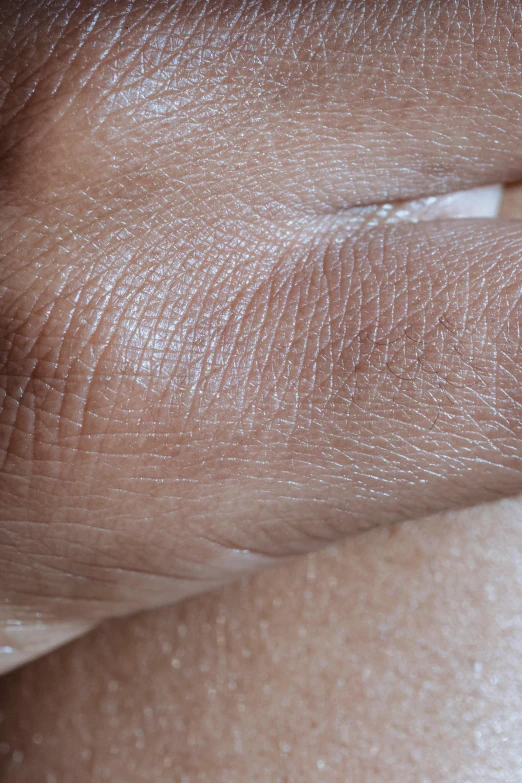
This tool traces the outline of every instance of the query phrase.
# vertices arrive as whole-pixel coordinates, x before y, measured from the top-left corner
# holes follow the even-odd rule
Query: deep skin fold
[[[10,620],[51,633],[52,645],[108,617],[172,601],[275,559],[303,552],[357,530],[517,493],[521,488],[519,340],[522,232],[516,224],[488,221],[387,226],[362,220],[360,206],[515,179],[521,175],[519,5],[502,1],[468,10],[458,3],[297,3],[235,4],[113,2],[71,5],[13,2],[2,7],[1,236],[0,316],[4,399],[0,413],[2,468],[0,485],[3,624]]]

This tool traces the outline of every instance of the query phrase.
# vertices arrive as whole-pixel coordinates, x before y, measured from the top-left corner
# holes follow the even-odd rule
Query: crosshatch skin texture
[[[517,179],[522,175],[519,2],[446,3],[422,2],[125,2],[118,0],[27,2],[8,0],[0,7],[0,322],[2,399],[0,409],[0,648],[7,668],[111,616],[168,603],[285,556],[313,549],[349,533],[514,494],[521,489],[521,373],[520,350],[522,232],[515,220],[381,220],[383,206]]]

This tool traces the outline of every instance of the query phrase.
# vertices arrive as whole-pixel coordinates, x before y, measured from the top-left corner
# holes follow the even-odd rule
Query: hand
[[[522,175],[520,5],[506,0],[469,6],[431,2],[197,3],[110,0],[75,4],[11,0],[0,9],[1,157],[1,295],[3,386],[1,424],[0,643],[4,670],[71,638],[105,618],[172,601],[284,556],[306,551],[353,531],[502,497],[522,490],[520,435],[522,231],[516,223],[488,219],[424,221],[441,213],[494,214],[497,190],[479,191],[488,208],[460,197],[449,207],[421,199],[516,179]],[[386,205],[412,199],[406,209]]]
[[[471,509],[371,531],[219,591],[152,612],[108,622],[92,633],[0,680],[0,780],[4,783],[34,783],[44,776],[60,783],[171,783],[176,780],[203,783],[411,783],[430,780],[436,783],[514,783],[521,769],[522,669],[520,501],[506,500],[487,508]]]

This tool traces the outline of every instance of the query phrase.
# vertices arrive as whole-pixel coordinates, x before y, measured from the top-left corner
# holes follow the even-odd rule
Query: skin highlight
[[[178,3],[121,2],[27,4],[11,0],[1,8],[0,75],[2,86],[0,221],[2,347],[0,588],[3,671],[110,618],[166,604],[218,585],[263,565],[324,546],[354,532],[508,496],[520,492],[520,228],[516,222],[486,219],[421,221],[395,219],[405,203],[520,178],[519,3],[490,1],[470,11],[458,3],[398,2],[379,7],[357,2]],[[391,221],[377,213],[400,201]]]
[[[374,460],[370,477],[387,479],[378,469],[391,453],[393,470],[413,463],[413,472],[444,455],[437,449],[455,446],[453,467],[493,453],[471,479],[415,487],[401,495],[400,486],[374,496],[370,486],[356,502],[331,473],[335,455],[346,458],[347,435],[324,418],[317,437],[326,435],[323,465],[317,452],[308,466],[299,456],[314,453],[287,439],[262,443],[262,453],[271,457],[267,481],[288,486],[298,475],[300,498],[262,491],[263,504],[270,498],[270,518],[256,517],[256,525],[234,517],[234,511],[252,505],[263,463],[255,459],[243,494],[228,485],[224,465],[206,465],[215,482],[211,503],[179,498],[172,488],[183,483],[177,475],[161,498],[148,489],[139,503],[117,506],[127,492],[134,502],[140,494],[128,489],[132,482],[143,485],[145,456],[172,468],[180,433],[150,437],[159,409],[126,408],[131,400],[143,400],[145,371],[136,372],[136,346],[121,335],[139,335],[150,346],[152,310],[137,308],[127,280],[101,266],[93,250],[100,241],[114,267],[140,250],[125,233],[134,221],[150,239],[159,239],[157,214],[147,190],[166,185],[123,165],[133,135],[120,132],[121,112],[94,131],[95,144],[76,155],[76,141],[87,137],[79,119],[96,107],[96,62],[103,50],[112,68],[114,49],[105,46],[122,28],[121,4],[99,4],[101,26],[80,11],[53,21],[50,29],[67,31],[60,57],[82,42],[84,52],[72,57],[57,104],[45,99],[63,76],[37,34],[27,70],[20,76],[4,50],[2,81],[23,86],[8,93],[11,119],[3,126],[2,250],[6,250],[8,273],[4,280],[9,389],[3,415],[9,446],[3,478],[2,553],[11,569],[3,577],[6,643],[17,636],[21,663],[108,617],[213,587],[241,571],[242,556],[288,556],[369,524],[392,523],[212,595],[134,618],[107,622],[96,632],[2,680],[0,697],[0,776],[8,781],[511,781],[519,774],[519,500],[503,501],[406,525],[393,522],[441,506],[517,489],[517,223],[394,227],[390,234],[377,214],[382,205],[364,205],[366,187],[398,213],[405,207],[393,201],[517,176],[517,95],[510,95],[509,77],[515,85],[518,65],[515,4],[495,2],[475,12],[471,26],[479,46],[459,49],[455,28],[430,15],[430,3],[400,3],[390,37],[399,50],[408,51],[400,35],[405,19],[431,31],[420,84],[442,84],[439,112],[429,98],[430,129],[419,120],[417,142],[390,161],[375,156],[366,181],[347,155],[355,196],[340,192],[331,172],[346,176],[333,149],[353,150],[368,133],[356,126],[348,135],[327,112],[327,128],[339,131],[325,157],[330,160],[303,202],[302,161],[289,160],[296,173],[277,191],[276,170],[260,169],[267,191],[245,200],[245,188],[237,190],[234,243],[220,224],[218,233],[224,256],[248,235],[253,256],[279,254],[290,234],[314,241],[312,256],[284,255],[285,264],[304,263],[296,290],[317,258],[327,258],[331,274],[339,257],[332,238],[342,236],[343,267],[360,257],[382,266],[360,300],[367,313],[372,307],[372,287],[397,294],[405,249],[412,265],[406,277],[411,294],[433,284],[437,274],[418,272],[425,259],[437,270],[437,254],[454,289],[440,287],[441,302],[455,291],[467,328],[456,329],[452,318],[425,318],[426,305],[420,302],[427,353],[421,373],[413,348],[420,336],[394,315],[383,334],[365,328],[359,337],[366,346],[363,391],[350,399],[359,410],[356,428],[367,435],[363,459]],[[204,263],[214,256],[199,249],[173,256],[173,247],[159,244],[158,257],[142,241],[141,251],[158,278],[158,292],[169,271],[160,254],[175,258],[176,286],[190,270],[190,253]],[[94,402],[82,403],[86,362],[81,372],[68,366],[74,349],[81,345],[83,360],[102,346],[108,353]],[[372,105],[384,113],[384,137],[402,115],[411,126],[415,106],[401,102],[413,84],[390,79],[390,113],[376,99]],[[112,348],[103,331],[111,315],[100,306],[100,279],[123,300],[125,317]],[[129,26],[137,40],[152,29],[163,43],[161,22],[173,23],[179,5],[170,17],[130,6]],[[185,207],[191,220],[181,242],[187,248],[192,230],[205,243],[205,199],[175,202],[180,221]],[[384,50],[384,63],[394,64],[377,16],[350,52],[356,58],[369,42]],[[445,162],[432,154],[440,148],[439,120],[458,104],[455,126],[459,143],[446,145]],[[209,432],[227,430],[227,388],[222,409],[210,383]],[[62,456],[77,435],[78,412],[89,414],[74,468]],[[38,101],[16,99],[31,92],[31,58],[36,50],[44,88],[38,87]],[[207,43],[209,29],[226,31],[231,17],[205,17],[206,6],[198,5]],[[520,191],[507,189],[502,219],[520,218]],[[200,532],[209,529],[210,509],[222,511],[211,555]],[[286,348],[273,366],[295,369],[307,353],[297,346],[295,357]],[[471,49],[490,63],[485,101]],[[318,404],[331,403],[328,371],[314,380]],[[226,223],[227,192],[220,201],[210,175],[209,200]],[[332,509],[317,514],[317,482],[325,481]],[[260,436],[247,417],[234,432],[249,433],[252,459]],[[229,256],[223,268],[240,280],[238,262],[249,261],[249,253]],[[4,5],[19,38],[31,16],[10,15],[17,4]],[[26,388],[13,433],[13,388]],[[298,107],[314,126],[313,89]],[[283,231],[275,244],[266,244],[262,221]],[[100,314],[102,342],[82,339]],[[130,432],[134,450],[125,447],[124,427],[138,419],[143,429]],[[189,509],[180,526],[173,512],[174,496]],[[273,402],[268,391],[249,410],[257,415]],[[338,25],[339,5],[315,6]],[[137,292],[152,295],[155,286],[140,289],[139,267],[130,265]],[[349,21],[364,19],[363,3],[349,6]],[[77,289],[84,296],[80,319],[70,304]],[[401,432],[418,433],[393,449],[393,437]],[[477,285],[467,289],[458,277],[476,274]],[[290,457],[276,464],[272,456],[284,445]],[[255,20],[242,28],[261,41]],[[69,369],[49,382],[51,365]],[[107,367],[116,367],[118,387],[112,388]],[[238,384],[236,399],[248,399],[248,386]],[[494,144],[509,124],[509,144]],[[463,111],[461,98],[472,91],[475,99]],[[125,189],[134,196],[125,221]],[[380,421],[392,418],[391,434],[381,431]],[[90,86],[77,98],[75,78]],[[387,252],[367,253],[386,238]],[[342,394],[332,410],[343,419]],[[41,418],[36,439],[30,412]],[[234,453],[229,465],[240,466],[247,461]],[[197,469],[197,458],[185,465],[187,476]],[[160,109],[166,93],[151,91]],[[87,480],[92,466],[100,465],[94,483]],[[114,355],[123,351],[127,364],[116,365]],[[98,415],[111,432],[92,426]],[[480,135],[472,118],[483,111]],[[321,73],[321,61],[307,72],[316,77]],[[194,17],[175,29],[193,29]],[[502,356],[491,365],[487,349]],[[342,96],[344,86],[334,85],[333,96]],[[248,216],[246,234],[236,230]],[[115,172],[125,172],[120,189]],[[124,105],[125,90],[114,90]]]

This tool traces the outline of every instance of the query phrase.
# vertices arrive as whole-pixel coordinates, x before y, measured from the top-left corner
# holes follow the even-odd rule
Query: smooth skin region
[[[106,623],[90,635],[5,677],[0,690],[0,778],[3,783],[330,783],[519,783],[522,769],[522,557],[520,501],[504,501],[493,506],[365,532],[327,550],[265,572],[248,582],[153,612]]]
[[[113,616],[166,604],[287,556],[310,551],[356,531],[501,498],[522,491],[521,360],[522,230],[516,222],[489,218],[412,220],[390,205],[516,180],[522,176],[521,78],[522,10],[515,0],[351,2],[75,0],[6,0],[0,7],[0,314],[3,399],[0,410],[0,655],[4,672]]]

